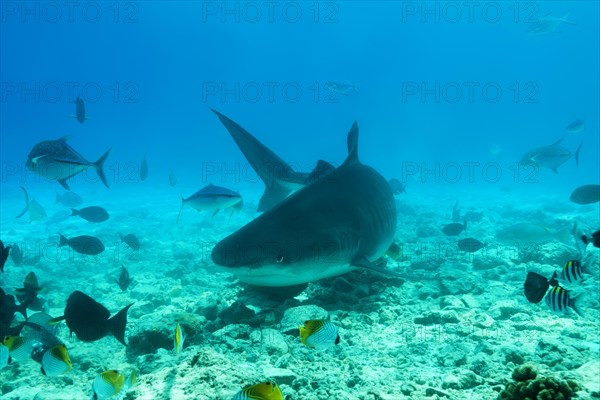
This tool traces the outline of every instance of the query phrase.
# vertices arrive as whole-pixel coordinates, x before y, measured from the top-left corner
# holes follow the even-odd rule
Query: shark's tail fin
[[[16,218],[20,218],[21,217],[27,213],[29,209],[29,205],[30,203],[28,193],[26,189],[22,186],[21,187],[22,191],[23,190],[25,197],[25,207],[20,214],[16,216]]]
[[[106,160],[112,149],[113,148],[110,148],[93,164],[96,170],[98,175],[103,183],[107,188],[110,188],[108,184],[108,181],[104,172],[103,167],[104,163]]]

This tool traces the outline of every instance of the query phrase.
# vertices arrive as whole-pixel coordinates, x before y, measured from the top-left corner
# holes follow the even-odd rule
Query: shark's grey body
[[[276,154],[247,131],[232,120],[214,110],[217,115],[228,131],[254,170],[265,184],[265,191],[259,202],[258,211],[267,211],[284,199],[292,192],[304,186],[310,178],[308,173],[295,171],[283,160]]]
[[[348,135],[348,158],[340,167],[329,173],[325,179],[317,180],[299,190],[217,244],[212,251],[212,258],[215,264],[236,275],[241,281],[260,286],[287,286],[296,285],[342,274],[359,267],[379,270],[373,262],[382,257],[392,242],[396,228],[396,211],[394,198],[388,182],[374,169],[362,164],[358,158],[358,127],[355,122]],[[238,124],[217,113],[227,129]]]

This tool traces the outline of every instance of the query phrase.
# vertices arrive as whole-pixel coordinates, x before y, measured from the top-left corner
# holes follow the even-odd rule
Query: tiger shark
[[[326,175],[301,188],[238,230],[216,244],[211,253],[213,262],[222,269],[236,275],[239,280],[253,285],[276,287],[297,285],[343,274],[358,268],[363,268],[396,275],[383,269],[378,262],[393,241],[397,225],[395,201],[389,184],[376,170],[360,162],[358,152],[358,126],[355,121],[347,136],[348,155],[343,164]],[[227,117],[215,111],[221,121],[233,136],[244,129]],[[240,146],[244,154],[251,150]]]

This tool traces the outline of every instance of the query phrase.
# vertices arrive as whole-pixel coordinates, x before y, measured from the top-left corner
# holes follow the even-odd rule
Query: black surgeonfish
[[[556,270],[550,280],[541,275],[534,272],[528,272],[526,280],[524,284],[524,291],[525,295],[529,302],[537,304],[543,299],[547,291],[550,286],[557,286],[558,284]]]
[[[590,236],[583,235],[581,238],[584,243],[586,245],[590,243],[595,247],[600,248],[600,230],[599,230],[595,232]]]
[[[0,288],[0,337],[11,335],[18,336],[22,326],[11,327],[11,322],[13,321],[15,313],[20,312],[26,320],[27,318],[27,314],[26,312],[28,304],[24,303],[17,305],[14,296],[5,294],[4,290]]]
[[[4,266],[6,261],[8,257],[11,246],[6,246],[6,248],[1,240],[0,241],[0,272],[4,272]]]
[[[54,319],[54,322],[64,319],[71,332],[76,334],[77,338],[85,342],[91,342],[96,341],[110,334],[114,336],[118,341],[125,345],[125,332],[127,321],[127,314],[128,310],[134,303],[128,305],[111,318],[109,310],[89,296],[79,291],[74,291],[68,298],[64,316],[59,318]]]

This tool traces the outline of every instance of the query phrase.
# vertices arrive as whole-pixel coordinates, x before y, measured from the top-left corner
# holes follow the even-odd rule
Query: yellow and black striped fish
[[[44,375],[49,376],[55,376],[63,374],[71,370],[72,366],[65,344],[58,344],[46,351],[43,356],[41,370]]]
[[[583,268],[579,260],[569,260],[564,266],[561,272],[561,281],[564,283],[568,283],[583,282]]]
[[[576,304],[576,299],[570,297],[570,291],[565,289],[560,286],[555,286],[550,289],[546,295],[545,300],[550,309],[556,312],[568,314],[571,310],[580,315],[581,314]]]
[[[14,361],[22,361],[30,358],[33,349],[33,345],[32,341],[24,337],[20,336],[6,336],[1,343],[9,349],[11,359]]]
[[[312,348],[326,348],[339,343],[340,339],[337,327],[331,322],[324,320],[309,320],[304,322],[304,326],[299,326],[301,342],[305,345]]]
[[[267,381],[250,386],[245,388],[234,396],[232,400],[283,400],[283,395],[280,388],[275,382]]]
[[[108,370],[98,375],[94,380],[92,386],[93,393],[92,398],[94,400],[106,399],[119,393],[125,384],[125,376],[116,370]]]

